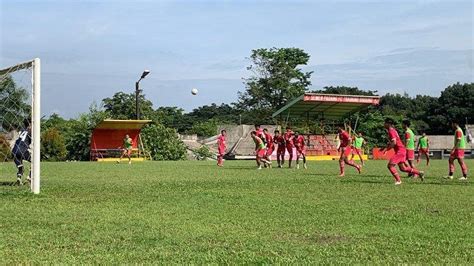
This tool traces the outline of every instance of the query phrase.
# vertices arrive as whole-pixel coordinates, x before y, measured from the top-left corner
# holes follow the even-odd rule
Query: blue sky
[[[215,1],[28,1],[0,0],[0,66],[7,66],[13,63],[36,57],[42,58],[43,113],[47,115],[56,112],[67,117],[73,117],[87,110],[89,105],[120,91],[133,92],[134,83],[145,67],[153,72],[141,83],[146,95],[157,106],[179,106],[188,111],[200,105],[235,101],[239,90],[245,90],[241,79],[249,75],[245,68],[249,64],[248,57],[252,49],[267,47],[300,47],[311,55],[310,63],[304,70],[314,70],[312,89],[333,85],[359,86],[359,88],[377,90],[381,93],[391,92],[438,95],[443,88],[455,82],[473,82],[474,34],[472,1]],[[199,96],[191,96],[190,91],[193,86],[200,90]]]

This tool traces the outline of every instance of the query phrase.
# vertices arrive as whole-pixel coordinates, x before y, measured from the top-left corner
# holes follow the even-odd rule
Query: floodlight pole
[[[138,120],[140,119],[139,104],[139,96],[141,91],[139,87],[139,85],[140,81],[146,77],[150,72],[149,70],[144,70],[144,71],[141,76],[139,80],[135,83],[135,90],[136,98],[135,96],[136,104],[135,102],[136,108],[136,120]]]

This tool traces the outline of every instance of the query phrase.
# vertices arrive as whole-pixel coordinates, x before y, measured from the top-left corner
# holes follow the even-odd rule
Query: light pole
[[[136,101],[136,119],[138,120],[140,119],[139,104],[139,95],[141,91],[139,88],[139,84],[141,80],[145,78],[150,72],[149,70],[144,70],[140,78],[136,83],[135,85]]]

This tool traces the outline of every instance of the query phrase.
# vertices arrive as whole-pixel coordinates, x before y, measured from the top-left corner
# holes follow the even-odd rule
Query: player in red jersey
[[[281,135],[279,130],[275,130],[274,135],[274,143],[278,146],[277,149],[277,159],[278,167],[281,168],[282,168],[283,165],[285,160],[284,157],[285,157],[286,145],[285,140],[283,135]]]
[[[306,160],[306,145],[305,141],[304,136],[300,135],[299,132],[295,132],[294,139],[294,146],[295,144],[297,154],[296,155],[296,166],[298,170],[299,168],[299,160],[301,156],[303,160],[303,165],[304,169],[307,169]]]
[[[289,168],[291,168],[292,161],[293,159],[293,152],[294,144],[293,140],[294,138],[294,134],[290,127],[286,127],[286,131],[284,135],[285,144],[289,155]]]
[[[393,126],[394,122],[390,117],[385,119],[384,127],[387,131],[389,141],[386,148],[384,149],[384,153],[389,150],[393,148],[395,153],[389,160],[387,167],[395,179],[396,180],[395,185],[400,185],[401,181],[400,177],[395,167],[397,164],[401,171],[417,176],[419,176],[422,181],[424,180],[424,172],[420,171],[405,164],[406,160],[406,149],[396,130]]]
[[[268,164],[271,168],[271,162],[267,161],[265,158],[265,151],[266,153],[265,145],[263,141],[260,137],[257,136],[257,132],[256,131],[252,131],[251,134],[251,136],[254,141],[256,145],[256,159],[257,165],[259,170],[262,169],[261,165],[262,161],[264,164]]]
[[[338,133],[340,141],[340,157],[339,161],[340,169],[340,177],[346,176],[345,175],[345,164],[349,165],[357,169],[358,172],[361,173],[361,166],[354,163],[354,161],[350,160],[349,159],[349,155],[350,156],[352,152],[351,143],[352,142],[349,133],[342,129],[342,127],[338,127]]]
[[[271,162],[271,157],[273,153],[274,149],[274,143],[273,136],[269,133],[268,129],[264,128],[263,130],[266,142],[266,155],[265,159],[270,162]]]
[[[218,148],[218,153],[217,158],[218,158],[217,162],[217,166],[223,167],[223,158],[225,154],[226,150],[226,130],[222,130],[217,140]]]
[[[255,131],[257,136],[261,139],[262,139],[263,142],[266,143],[266,139],[265,136],[264,131],[261,127],[260,125],[255,125]]]

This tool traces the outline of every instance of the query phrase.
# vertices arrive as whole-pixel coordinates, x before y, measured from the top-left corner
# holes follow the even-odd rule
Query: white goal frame
[[[32,85],[31,98],[32,111],[31,115],[32,127],[32,134],[31,179],[31,191],[35,194],[40,194],[40,165],[41,157],[40,153],[41,123],[41,73],[40,59],[36,58],[33,60],[25,62],[9,67],[0,70],[0,76],[14,71],[32,68],[32,77],[31,81]]]

